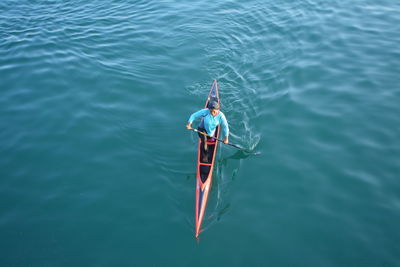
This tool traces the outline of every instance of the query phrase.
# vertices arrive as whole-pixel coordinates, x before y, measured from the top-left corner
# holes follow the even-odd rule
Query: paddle
[[[250,154],[259,154],[259,152],[253,152],[251,151],[234,144],[228,143],[225,145],[229,145],[238,149],[240,149],[240,150]],[[213,137],[204,132],[202,132],[196,129],[192,128],[188,129],[201,134],[208,137],[213,138],[225,144],[223,141],[223,140]]]

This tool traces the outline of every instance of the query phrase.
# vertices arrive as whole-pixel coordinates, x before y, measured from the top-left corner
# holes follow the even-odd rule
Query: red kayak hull
[[[205,214],[209,193],[211,189],[213,172],[217,151],[218,142],[214,139],[207,139],[208,149],[208,161],[203,161],[203,151],[200,146],[201,144],[201,140],[199,137],[198,146],[197,168],[196,175],[196,192],[195,215],[195,236],[197,239],[201,231],[201,227]],[[219,102],[218,84],[216,80],[214,80],[209,93],[205,106],[206,109],[209,101],[215,101]],[[218,126],[215,133],[215,137],[218,138],[219,136],[219,126]]]

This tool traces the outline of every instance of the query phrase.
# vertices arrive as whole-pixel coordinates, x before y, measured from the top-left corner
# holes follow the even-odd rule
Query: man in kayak
[[[206,133],[210,136],[214,136],[217,125],[222,125],[222,130],[223,142],[228,145],[229,141],[228,138],[229,132],[229,128],[228,123],[225,116],[219,109],[220,108],[218,102],[214,101],[210,101],[206,109],[199,110],[191,115],[186,126],[187,129],[192,129],[191,125],[195,119],[202,118],[199,126],[198,127],[198,131]],[[207,147],[206,136],[199,133],[199,136],[201,139],[202,146],[205,152],[207,152]],[[204,153],[206,155],[208,154]]]

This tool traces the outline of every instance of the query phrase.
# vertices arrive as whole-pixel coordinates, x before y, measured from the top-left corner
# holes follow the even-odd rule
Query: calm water
[[[351,2],[310,0],[246,1],[16,1],[2,0],[0,4],[0,266],[400,266],[400,1],[355,0]],[[249,156],[227,146],[221,147],[203,232],[199,244],[194,238],[195,165],[197,137],[183,128],[189,115],[203,106],[213,79],[218,79],[223,110],[230,122],[231,142],[261,152],[258,156]]]

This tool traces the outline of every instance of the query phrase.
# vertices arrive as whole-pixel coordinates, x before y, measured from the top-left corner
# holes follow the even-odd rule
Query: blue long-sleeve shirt
[[[192,123],[195,119],[203,117],[201,118],[203,118],[204,127],[208,134],[212,136],[214,135],[215,130],[218,125],[222,125],[222,136],[225,137],[229,136],[229,128],[228,123],[225,116],[221,111],[215,116],[214,116],[210,113],[209,109],[202,109],[192,114],[187,122]]]

